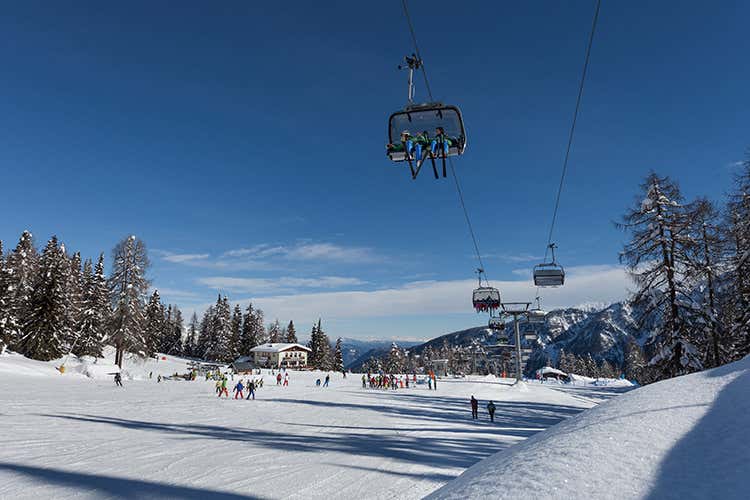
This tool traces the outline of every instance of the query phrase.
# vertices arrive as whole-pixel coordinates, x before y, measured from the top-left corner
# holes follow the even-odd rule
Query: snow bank
[[[46,362],[29,359],[17,353],[7,351],[0,356],[0,373],[24,376],[43,377],[62,377],[71,378],[78,377],[94,379],[111,379],[116,372],[121,372],[126,380],[144,380],[148,378],[150,373],[155,377],[159,374],[166,376],[176,373],[183,374],[189,371],[188,364],[189,360],[178,357],[160,354],[157,358],[142,358],[129,354],[125,355],[122,372],[115,364],[114,359],[115,349],[111,347],[105,347],[103,358],[95,358],[86,356],[81,358],[72,355]],[[60,372],[58,368],[64,364],[64,373]]]
[[[475,465],[429,497],[439,499],[488,498],[569,498],[573,499],[698,498],[745,499],[750,488],[750,476],[747,472],[750,462],[750,429],[746,423],[750,411],[750,356],[735,363],[712,370],[664,381],[634,390],[563,422]]]

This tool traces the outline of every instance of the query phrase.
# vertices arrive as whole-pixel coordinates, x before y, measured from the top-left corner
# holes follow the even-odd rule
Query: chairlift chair
[[[388,121],[388,140],[387,155],[392,162],[408,162],[414,179],[418,174],[425,160],[430,159],[435,177],[439,178],[435,160],[439,158],[442,162],[443,177],[447,176],[445,161],[447,157],[461,155],[466,149],[466,133],[462,115],[458,107],[437,102],[414,104],[414,95],[413,72],[421,67],[422,61],[415,54],[405,57],[405,66],[399,66],[399,69],[409,69],[408,86],[408,104],[402,109],[391,114]],[[406,131],[411,137],[411,141],[404,142],[403,136]],[[439,127],[445,132],[440,137],[435,133]]]
[[[539,324],[544,323],[546,319],[546,312],[539,308],[535,308],[528,311],[528,323]]]
[[[488,327],[492,330],[496,332],[501,332],[505,330],[506,325],[504,319],[499,317],[491,317],[488,323]]]
[[[473,290],[473,305],[477,312],[491,312],[500,308],[501,302],[500,292],[495,288],[487,286],[483,286]]]
[[[551,262],[545,262],[535,266],[533,271],[534,285],[540,287],[555,287],[564,285],[565,275],[564,268],[556,262],[554,250],[557,246],[553,243],[548,246],[552,251],[552,258]]]

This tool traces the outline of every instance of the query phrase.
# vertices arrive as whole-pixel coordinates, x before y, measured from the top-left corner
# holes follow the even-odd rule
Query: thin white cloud
[[[284,291],[292,291],[299,288],[316,289],[328,289],[362,285],[367,283],[357,278],[332,276],[325,276],[316,278],[305,278],[283,277],[273,279],[257,278],[216,277],[198,278],[198,282],[211,288],[219,290],[243,293],[254,293],[258,294],[269,293],[276,293]]]
[[[287,266],[292,262],[345,263],[370,263],[384,261],[372,249],[364,247],[351,247],[328,243],[299,242],[291,246],[261,244],[248,247],[229,250],[214,258],[207,253],[178,253],[161,250],[154,251],[161,259],[173,263],[196,267],[229,271],[250,270],[268,270]]]
[[[482,256],[488,259],[494,259],[499,260],[503,262],[510,263],[539,262],[541,262],[544,258],[543,256],[526,253],[520,253],[518,254],[489,254]]]
[[[471,293],[476,284],[476,280],[457,280],[453,281],[421,281],[383,290],[365,291],[343,291],[281,295],[257,298],[251,297],[244,300],[251,300],[270,315],[299,318],[312,318],[320,316],[331,319],[340,318],[357,318],[431,314],[438,315],[471,312]],[[625,270],[619,266],[584,266],[568,268],[565,287],[553,289],[541,289],[542,306],[548,309],[575,306],[579,304],[616,302],[625,298],[630,282]],[[531,280],[492,282],[500,290],[505,301],[533,301],[537,291]]]

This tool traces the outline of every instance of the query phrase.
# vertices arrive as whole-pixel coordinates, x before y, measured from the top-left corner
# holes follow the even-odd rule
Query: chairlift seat
[[[473,305],[477,312],[481,312],[492,311],[500,308],[501,302],[500,291],[493,287],[479,287],[473,291]]]
[[[543,323],[546,321],[546,313],[544,310],[536,308],[538,309],[533,309],[529,310],[528,315],[528,322],[536,324]]]
[[[488,327],[494,331],[504,331],[506,326],[505,321],[501,318],[491,317],[493,318],[490,318],[488,323]]]
[[[423,131],[428,131],[427,151],[436,127],[442,127],[451,144],[448,151],[448,156],[456,156],[464,153],[466,146],[466,133],[462,116],[458,107],[437,102],[414,105],[410,105],[403,109],[392,113],[389,118],[388,134],[390,146],[387,151],[388,157],[395,162],[401,162],[407,160],[405,149],[401,141],[401,133],[407,129],[414,138]]]
[[[542,287],[555,287],[564,285],[565,275],[563,267],[553,263],[546,263],[535,266],[533,273],[534,282],[535,286]]]

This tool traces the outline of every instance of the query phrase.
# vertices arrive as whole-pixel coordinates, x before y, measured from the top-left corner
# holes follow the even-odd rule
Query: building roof
[[[292,349],[301,349],[306,351],[311,352],[311,349],[299,344],[295,343],[267,343],[255,347],[250,350],[252,352],[277,353]]]

